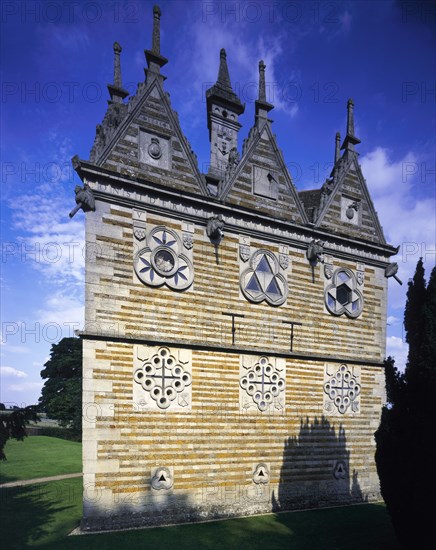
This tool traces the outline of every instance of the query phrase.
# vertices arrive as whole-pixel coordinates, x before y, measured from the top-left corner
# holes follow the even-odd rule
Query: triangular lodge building
[[[145,79],[131,98],[121,85],[121,45],[114,44],[114,83],[109,86],[110,100],[104,120],[99,124],[89,160],[73,159],[74,166],[85,187],[76,189],[77,206],[86,212],[86,243],[96,252],[86,260],[86,318],[83,333],[83,431],[84,515],[82,527],[88,530],[173,523],[374,500],[381,497],[374,458],[374,436],[385,399],[384,372],[387,284],[386,269],[395,249],[386,242],[357,158],[353,103],[349,100],[347,131],[342,146],[337,135],[334,169],[320,190],[297,192],[268,118],[273,105],[265,101],[265,63],[259,62],[259,94],[255,106],[255,120],[241,148],[237,140],[245,107],[232,88],[225,49],[220,52],[217,82],[205,93],[210,144],[210,165],[207,173],[202,173],[165,90],[162,69],[168,60],[160,54],[160,9],[154,8],[152,48],[145,51],[147,65]]]

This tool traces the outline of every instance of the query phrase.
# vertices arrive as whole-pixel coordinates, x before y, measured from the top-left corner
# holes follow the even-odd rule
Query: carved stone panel
[[[253,473],[253,482],[256,484],[268,484],[270,480],[270,474],[269,465],[265,463],[262,462],[255,465]]]
[[[360,412],[360,396],[361,392],[360,373],[360,367],[344,365],[326,365],[325,369],[323,390],[324,392],[324,409],[328,414],[337,415],[341,415]]]
[[[278,179],[278,175],[274,171],[256,166],[254,166],[253,171],[253,194],[270,199],[277,200],[278,196],[279,186]]]
[[[180,237],[177,232],[164,226],[156,226],[148,232],[146,242],[136,253],[134,259],[134,269],[137,276],[147,286],[157,287],[165,285],[174,290],[186,290],[192,285],[194,278],[194,270],[192,260],[192,250],[193,242]],[[138,241],[143,234],[137,235],[138,230],[142,229],[134,220],[134,236]]]
[[[163,346],[155,347],[143,345],[134,345],[133,383],[133,401],[135,405],[135,410],[154,411],[191,411],[192,382],[192,350],[171,348]]]
[[[342,196],[341,199],[341,221],[349,223],[355,225],[359,225],[361,217],[361,205],[360,201],[355,199]]]
[[[335,316],[339,316],[343,314],[351,318],[357,318],[362,312],[364,304],[362,291],[358,290],[359,283],[355,275],[350,269],[344,268],[338,268],[330,273],[326,271],[326,282],[325,295],[325,304],[328,311]]]
[[[156,491],[169,490],[173,487],[174,479],[173,468],[163,467],[156,467],[151,470],[151,488]]]
[[[346,465],[347,464],[343,461],[336,461],[334,464],[333,470],[333,474],[334,478],[338,480],[341,479],[345,479],[348,477],[348,473]]]
[[[278,306],[284,304],[288,296],[287,271],[289,265],[289,261],[286,262],[284,257],[280,260],[276,255],[265,249],[257,249],[252,254],[247,266],[245,265],[240,277],[240,288],[243,295],[247,299],[252,302],[257,303],[264,301],[273,306]],[[244,260],[242,259],[241,265]]]
[[[265,356],[258,357],[250,355],[243,355],[240,359],[240,409],[246,412],[255,411],[267,412],[280,411],[284,409],[285,405],[285,397],[286,363],[284,358],[267,357]]]
[[[139,158],[140,162],[168,170],[171,168],[171,150],[170,141],[168,138],[153,134],[144,131],[140,131],[139,142]]]

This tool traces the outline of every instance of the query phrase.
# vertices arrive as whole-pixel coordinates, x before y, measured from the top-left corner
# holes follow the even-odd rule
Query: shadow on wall
[[[308,418],[302,419],[298,436],[289,437],[285,444],[283,454],[283,461],[279,480],[278,495],[272,494],[272,506],[275,511],[310,508],[358,503],[368,501],[361,491],[356,470],[350,471],[350,452],[347,448],[345,431],[341,423],[337,431],[323,415],[320,420],[316,417],[311,424]]]

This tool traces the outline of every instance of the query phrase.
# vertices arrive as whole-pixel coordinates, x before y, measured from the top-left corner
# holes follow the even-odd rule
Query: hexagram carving
[[[336,316],[344,314],[348,317],[355,318],[359,316],[362,312],[364,303],[362,293],[357,289],[358,283],[354,274],[350,269],[344,268],[337,268],[334,272],[331,278],[331,283],[325,288],[325,304],[329,312]]]

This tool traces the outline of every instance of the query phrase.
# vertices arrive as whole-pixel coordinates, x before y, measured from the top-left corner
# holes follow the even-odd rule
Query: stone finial
[[[145,71],[148,82],[148,77],[153,78],[166,79],[160,73],[160,68],[164,66],[169,61],[160,54],[160,20],[162,13],[159,6],[155,5],[153,8],[153,21],[152,42],[152,46],[150,50],[145,50],[144,52],[147,61],[148,67]]]
[[[350,98],[347,103],[347,134],[351,136],[354,136],[354,112],[353,114],[354,103],[352,99]]]
[[[353,113],[354,104],[353,100],[350,98],[347,103],[347,131],[346,136],[342,145],[340,149],[344,149],[348,152],[356,153],[355,152],[354,146],[361,142],[354,134],[354,111]]]
[[[225,88],[230,88],[231,90],[231,85],[228,67],[227,64],[227,57],[226,52],[223,47],[220,51],[220,62],[218,75],[217,84],[219,84]]]
[[[335,141],[335,158],[334,160],[335,164],[337,163],[340,157],[340,133],[338,132],[336,132]]]
[[[266,102],[266,97],[265,76],[265,72],[266,66],[263,60],[262,60],[260,61],[259,62],[259,93],[258,100],[261,101]]]
[[[160,18],[162,14],[159,6],[155,5],[153,8],[153,23],[152,46],[152,52],[158,55],[160,54]]]
[[[265,73],[266,65],[262,59],[259,63],[259,91],[258,98],[255,102],[255,115],[256,127],[260,125],[262,120],[262,125],[267,119],[267,113],[275,107],[271,104],[266,101],[266,94]]]
[[[118,42],[114,42],[113,46],[114,56],[114,86],[121,88],[122,86],[121,69],[120,56],[122,49],[119,43]]]
[[[129,95],[129,92],[123,89],[122,86],[121,65],[120,56],[122,49],[121,45],[117,41],[113,43],[114,59],[114,79],[113,84],[108,84],[108,89],[110,96],[109,104],[118,103],[122,103],[124,98]]]

